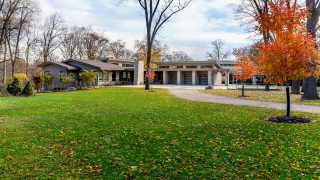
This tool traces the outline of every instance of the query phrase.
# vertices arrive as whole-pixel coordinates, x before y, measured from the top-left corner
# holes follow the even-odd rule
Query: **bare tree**
[[[36,51],[38,42],[39,42],[38,26],[35,24],[39,21],[34,21],[33,23],[29,23],[26,28],[26,40],[25,44],[24,49],[26,64],[26,73],[28,76],[28,72],[30,61],[31,51]]]
[[[229,50],[224,52],[223,53],[222,48],[225,44],[225,42],[224,41],[220,39],[217,39],[211,43],[213,47],[212,53],[208,52],[207,51],[207,55],[210,59],[211,60],[225,60],[229,58],[231,54],[231,52]]]
[[[61,44],[59,48],[60,48],[63,58],[68,59],[73,59],[77,58],[78,55],[77,48],[82,46],[78,44],[79,42],[77,38],[77,27],[72,27],[70,31],[65,31],[60,37]]]
[[[182,10],[186,8],[192,0],[141,0],[137,1],[135,0],[135,2],[139,3],[144,12],[146,25],[146,32],[147,48],[147,52],[146,65],[147,69],[150,69],[151,57],[152,52],[152,47],[157,34],[159,30],[163,25],[166,22],[175,14]],[[146,82],[145,87],[146,90],[150,90],[150,82],[149,78],[146,78]],[[121,3],[124,0],[120,0]]]
[[[124,55],[123,59],[129,60],[133,60],[134,51],[127,49],[125,49]]]
[[[92,26],[87,26],[89,27],[76,27],[72,28],[74,32],[75,38],[75,42],[77,43],[76,50],[78,54],[79,59],[82,59],[85,55],[85,48],[84,46],[85,42],[85,38],[88,33],[89,32],[93,31],[91,27]]]
[[[4,45],[5,47],[7,43],[5,43],[6,39],[6,35],[7,35],[9,30],[11,30],[10,23],[12,20],[17,11],[22,8],[21,3],[22,0],[1,0],[0,3],[0,11],[1,15],[0,20],[0,51]],[[6,74],[5,74],[7,70],[6,61],[6,53],[4,53],[4,85],[6,82]]]
[[[11,40],[12,42],[8,41],[8,46],[9,45],[12,45],[12,52],[10,47],[11,55],[12,71],[12,77],[15,73],[15,65],[18,60],[18,72],[20,69],[20,65],[18,59],[22,56],[21,51],[21,43],[22,39],[24,39],[27,33],[27,29],[29,24],[34,21],[35,17],[36,18],[40,11],[38,7],[36,2],[33,0],[23,0],[19,3],[21,3],[21,8],[18,9],[15,14],[10,23],[12,28],[10,30],[8,35],[13,37],[12,38],[8,37],[8,40],[12,39]]]
[[[172,52],[166,55],[165,56],[163,60],[164,61],[172,61],[170,62],[177,61],[193,61],[193,59],[192,58],[188,56],[188,54],[182,51],[172,51]]]
[[[52,58],[53,56],[53,52],[60,46],[61,42],[59,38],[64,32],[66,28],[64,26],[64,22],[65,22],[63,18],[59,13],[56,12],[47,17],[43,26],[42,25],[41,34],[41,39],[40,39],[42,51],[43,61],[46,62]]]
[[[126,50],[125,46],[125,42],[121,41],[123,40],[118,40],[114,42],[112,42],[110,43],[109,50],[111,54],[112,54],[115,59],[123,59],[125,58],[127,54],[125,53],[129,53]]]
[[[85,53],[86,57],[90,60],[95,60],[99,57],[101,57],[106,56],[109,46],[109,39],[106,37],[104,37],[103,33],[91,32],[89,32],[85,35],[84,40],[84,45]]]

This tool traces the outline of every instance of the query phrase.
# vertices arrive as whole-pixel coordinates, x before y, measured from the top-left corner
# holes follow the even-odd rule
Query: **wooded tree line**
[[[147,51],[143,46],[146,40],[136,41],[134,49],[137,51],[135,52],[126,48],[124,41],[120,40],[112,41],[107,37],[103,31],[94,30],[91,26],[83,27],[74,26],[68,27],[62,15],[56,12],[46,17],[45,21],[41,23],[41,9],[38,5],[37,0],[0,0],[0,79],[1,83],[7,79],[13,77],[14,74],[22,72],[28,74],[35,72],[36,65],[42,62],[53,61],[58,61],[71,58],[76,59],[85,59],[94,60],[98,58],[113,57],[117,59],[128,59],[143,58],[141,55]],[[154,47],[154,52],[158,55],[154,57],[157,61],[174,60],[180,60],[185,58],[192,59],[183,52],[170,52],[168,46],[157,43]]]

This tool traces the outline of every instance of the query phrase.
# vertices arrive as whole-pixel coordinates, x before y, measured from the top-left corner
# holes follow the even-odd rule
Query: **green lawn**
[[[261,91],[253,90],[245,90],[244,93],[246,97],[240,97],[242,93],[241,89],[237,90],[223,90],[219,89],[207,90],[199,90],[202,92],[215,95],[218,95],[231,97],[244,99],[249,100],[254,100],[272,102],[276,102],[285,103],[286,101],[285,88],[282,87],[281,90],[277,91],[275,90],[267,91],[259,90]],[[292,104],[298,104],[311,105],[320,106],[320,100],[306,100],[302,101],[301,98],[302,95],[290,94],[290,100]]]
[[[286,114],[282,111],[259,108],[215,104],[189,101],[176,98],[170,95],[167,90],[156,89],[154,93],[140,89],[111,87],[104,89],[58,93],[48,93],[38,94],[34,97],[0,97],[0,179],[283,179],[287,178],[298,179],[318,179],[320,174],[320,146],[319,142],[320,132],[320,115],[304,113],[291,113],[295,115],[313,119],[314,123],[301,125],[279,124],[262,121],[266,117]]]

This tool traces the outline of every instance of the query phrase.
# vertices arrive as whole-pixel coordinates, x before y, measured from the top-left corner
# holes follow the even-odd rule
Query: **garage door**
[[[200,74],[199,77],[199,84],[202,85],[208,85],[208,75],[206,74]]]
[[[192,74],[184,74],[184,84],[187,84],[192,85]]]
[[[170,84],[177,84],[177,74],[170,74]]]

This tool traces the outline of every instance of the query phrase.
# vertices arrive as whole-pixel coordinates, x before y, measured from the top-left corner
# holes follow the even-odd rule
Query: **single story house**
[[[97,79],[94,85],[118,84],[140,85],[144,83],[144,76],[145,70],[143,61],[121,60],[105,58],[107,59],[96,60],[68,59],[61,62],[46,62],[39,65],[45,73],[53,73],[56,78],[53,83],[54,88],[62,88],[63,86],[59,78],[60,74],[70,75],[72,73],[75,77],[75,82],[70,83],[69,86],[82,85],[81,79],[78,75],[85,70],[98,72],[97,75]],[[177,62],[155,62],[157,67],[155,70],[156,75],[153,83],[167,84],[188,85],[220,85],[222,77],[220,72],[226,72],[225,81],[225,85],[229,84],[228,75],[230,70],[229,66],[224,68],[216,61],[181,61]]]

